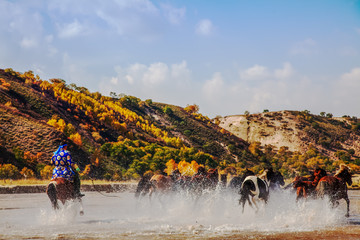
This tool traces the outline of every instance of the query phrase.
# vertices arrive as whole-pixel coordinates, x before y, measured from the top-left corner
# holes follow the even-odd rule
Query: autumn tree
[[[35,176],[34,172],[30,169],[29,169],[26,167],[24,167],[20,172],[20,173],[25,179],[34,178]]]
[[[191,105],[188,105],[183,109],[189,113],[193,114],[194,113],[198,113],[199,109],[199,106],[195,104]]]

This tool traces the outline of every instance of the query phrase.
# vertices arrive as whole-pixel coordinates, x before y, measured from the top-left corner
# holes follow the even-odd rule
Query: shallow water
[[[333,209],[328,205],[326,200],[316,200],[296,203],[294,194],[289,192],[277,192],[272,194],[266,206],[260,204],[257,212],[247,205],[243,214],[238,203],[238,195],[219,189],[218,191],[207,193],[198,199],[191,198],[186,194],[178,194],[155,197],[150,202],[148,198],[136,200],[133,192],[111,193],[102,195],[96,192],[87,192],[83,199],[84,217],[78,214],[79,207],[78,203],[71,203],[55,213],[51,208],[50,202],[46,194],[0,194],[0,239],[195,239],[321,239],[360,239],[360,191],[350,191],[351,201],[350,210],[350,218],[345,218],[345,201],[341,200],[339,208]]]

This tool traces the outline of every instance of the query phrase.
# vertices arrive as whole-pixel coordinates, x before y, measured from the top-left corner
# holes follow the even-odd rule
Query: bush
[[[163,108],[163,112],[168,115],[169,115],[173,114],[173,110],[168,106],[166,106]]]
[[[17,167],[11,164],[3,164],[5,165],[0,165],[0,179],[18,179],[20,175],[19,171]]]

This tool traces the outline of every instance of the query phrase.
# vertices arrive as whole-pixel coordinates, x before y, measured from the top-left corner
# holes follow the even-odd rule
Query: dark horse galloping
[[[316,190],[318,196],[323,198],[326,194],[330,199],[331,204],[335,207],[339,204],[338,200],[343,199],[347,202],[347,211],[345,216],[349,218],[349,211],[350,201],[348,197],[347,190],[347,184],[352,185],[352,176],[350,172],[350,168],[345,165],[341,165],[339,171],[333,176],[328,176],[322,177],[317,185]]]
[[[81,197],[76,196],[73,183],[68,180],[64,178],[59,177],[51,180],[47,187],[47,194],[52,204],[53,209],[59,209],[58,199],[63,205],[67,201],[71,200],[75,200],[79,202],[81,207],[80,208],[80,215],[83,215],[84,213],[82,205]]]

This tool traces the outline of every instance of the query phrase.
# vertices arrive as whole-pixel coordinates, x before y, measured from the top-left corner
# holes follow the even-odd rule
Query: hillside
[[[133,96],[119,95],[112,93],[108,96],[104,96],[97,92],[91,93],[84,87],[79,87],[74,84],[69,85],[61,79],[42,80],[31,71],[20,73],[10,69],[0,70],[0,164],[12,164],[20,171],[30,170],[29,174],[44,178],[48,177],[50,169],[49,161],[53,153],[61,143],[68,143],[69,149],[84,171],[83,177],[95,177],[119,180],[123,179],[136,178],[148,170],[164,170],[166,162],[173,159],[178,163],[182,160],[189,162],[195,161],[208,167],[216,167],[231,164],[253,167],[259,163],[258,157],[248,151],[248,143],[212,123],[210,119],[198,113],[197,105],[184,108],[148,100],[143,101]]]
[[[94,178],[113,180],[137,179],[147,171],[162,171],[182,162],[184,166],[198,166],[193,161],[208,168],[216,168],[225,173],[241,173],[248,168],[257,173],[270,166],[279,171],[286,177],[309,174],[315,167],[320,166],[333,173],[341,163],[349,164],[355,172],[360,172],[360,121],[355,117],[334,118],[329,114],[321,116],[311,114],[307,111],[288,111],[221,117],[211,120],[199,113],[198,105],[189,105],[184,108],[163,103],[154,102],[150,99],[142,100],[136,97],[111,92],[109,97],[96,92],[91,92],[86,88],[67,83],[61,79],[42,80],[31,71],[20,73],[10,69],[0,70],[0,179],[7,178],[35,177],[46,179],[50,179],[52,168],[49,161],[53,153],[61,143],[68,143],[70,151],[82,170],[81,175],[83,179]]]
[[[219,126],[227,130],[250,143],[259,142],[264,149],[266,145],[274,146],[278,151],[281,147],[285,147],[290,151],[295,152],[306,153],[310,147],[319,151],[320,153],[333,159],[339,159],[344,158],[342,152],[351,153],[346,156],[352,160],[358,160],[360,156],[360,121],[355,117],[350,118],[349,116],[334,119],[331,115],[327,116],[320,116],[311,114],[307,111],[300,112],[298,111],[280,111],[278,112],[269,112],[247,115],[240,115],[228,116],[215,119]]]

